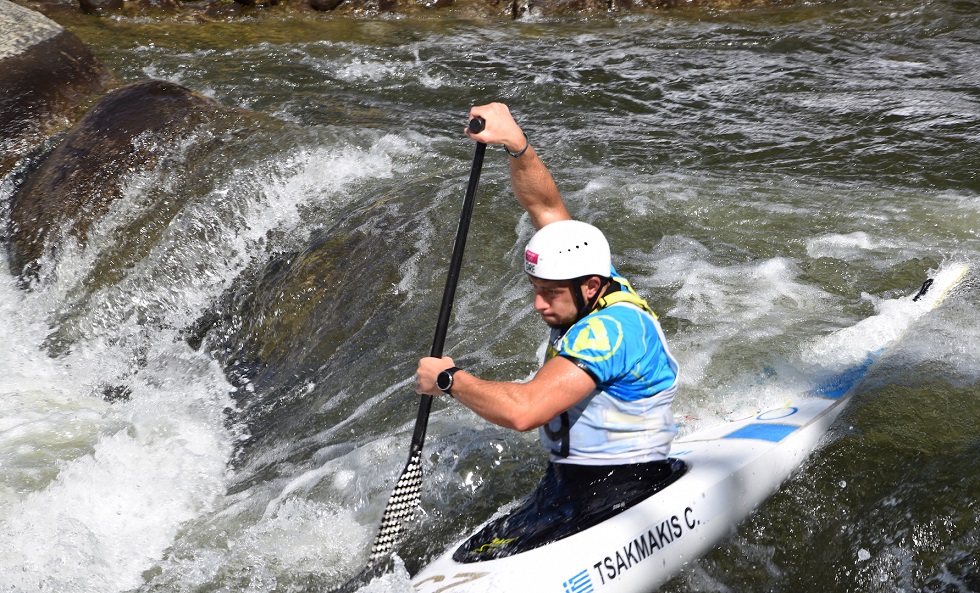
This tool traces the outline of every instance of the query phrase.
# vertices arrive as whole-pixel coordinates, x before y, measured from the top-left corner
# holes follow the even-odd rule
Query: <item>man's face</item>
[[[577,318],[578,310],[571,291],[572,289],[568,281],[543,280],[529,275],[529,279],[535,290],[534,308],[541,316],[544,322],[553,327],[567,327],[573,324]]]

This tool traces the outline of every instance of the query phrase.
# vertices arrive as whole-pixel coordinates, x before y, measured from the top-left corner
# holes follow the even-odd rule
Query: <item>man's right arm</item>
[[[520,204],[528,213],[535,228],[539,229],[552,222],[571,219],[552,176],[533,148],[529,143],[520,127],[514,119],[507,106],[501,103],[492,103],[487,105],[473,107],[470,112],[470,118],[480,116],[486,121],[486,128],[478,134],[474,134],[467,129],[466,134],[472,139],[491,145],[503,145],[508,151],[516,153],[527,147],[519,157],[509,157],[512,188]]]
[[[540,427],[588,396],[597,387],[594,377],[569,359],[559,356],[549,359],[528,382],[521,383],[483,380],[465,371],[457,371],[453,376],[452,396],[485,419],[498,425],[520,431],[525,431]],[[438,358],[428,357],[420,360],[417,372],[416,392],[435,396],[442,395],[436,384],[436,378],[442,370],[456,366],[450,357]]]

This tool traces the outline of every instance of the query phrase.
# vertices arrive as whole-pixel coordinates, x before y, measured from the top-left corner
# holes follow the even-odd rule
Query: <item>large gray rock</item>
[[[6,174],[17,161],[37,147],[48,137],[66,128],[79,110],[91,97],[105,93],[113,78],[77,37],[43,15],[6,0],[0,0],[0,109],[0,175]]]

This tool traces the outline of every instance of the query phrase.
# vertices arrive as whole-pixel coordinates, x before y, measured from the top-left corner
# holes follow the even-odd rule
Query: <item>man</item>
[[[663,332],[652,310],[613,269],[608,241],[597,227],[571,219],[552,177],[505,105],[497,103],[471,108],[470,117],[482,117],[487,123],[482,133],[465,132],[474,140],[503,147],[509,155],[512,189],[538,230],[526,247],[524,266],[535,292],[534,307],[551,329],[548,359],[532,379],[524,383],[487,381],[456,367],[451,357],[420,359],[417,392],[433,395],[449,394],[488,421],[523,432],[537,427],[550,454],[547,473],[520,509],[483,530],[457,553],[459,561],[515,553],[574,533],[620,511],[665,486],[683,472],[683,464],[666,460],[676,428],[670,406],[677,389],[677,364],[666,347]]]

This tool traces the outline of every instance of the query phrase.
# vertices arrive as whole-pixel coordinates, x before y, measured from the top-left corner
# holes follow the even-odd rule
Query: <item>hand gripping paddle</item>
[[[431,395],[422,394],[407,463],[391,494],[383,515],[381,525],[368,560],[367,567],[336,592],[354,590],[352,586],[364,584],[382,571],[375,568],[376,563],[387,558],[398,544],[406,524],[414,519],[416,509],[420,506],[422,478],[421,455],[433,399]],[[486,148],[486,143],[477,142],[468,184],[460,217],[430,356],[441,359],[461,267],[465,244]],[[485,128],[485,121],[479,117],[474,117],[469,124],[470,133],[479,133]]]

